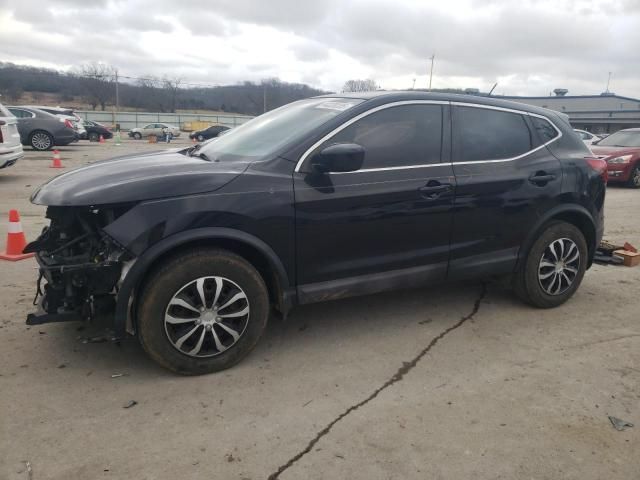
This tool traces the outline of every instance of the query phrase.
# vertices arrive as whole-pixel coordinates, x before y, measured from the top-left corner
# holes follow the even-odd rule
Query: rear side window
[[[537,133],[538,137],[543,144],[548,142],[556,138],[559,134],[556,128],[548,121],[540,117],[530,116],[531,121],[533,126]],[[582,132],[577,132],[581,137],[583,139],[588,139],[591,137],[586,134]]]
[[[438,105],[417,104],[399,106],[387,108],[371,114],[355,122],[339,132],[319,147],[318,151],[330,145],[338,143],[356,143],[365,148],[365,158],[362,169],[397,167],[439,163],[441,158],[442,138],[442,107]]]
[[[476,161],[506,159],[516,157],[533,149],[533,142],[530,130],[523,115],[509,112],[484,108],[466,107],[454,107],[454,145],[456,150],[455,161]]]
[[[10,108],[9,110],[13,115],[14,116],[18,118],[29,118],[34,117],[32,113],[22,109],[14,108]]]

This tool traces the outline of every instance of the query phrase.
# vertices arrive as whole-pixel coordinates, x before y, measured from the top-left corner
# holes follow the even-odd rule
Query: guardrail
[[[120,112],[98,111],[76,111],[83,119],[114,126],[119,123],[121,130],[129,130],[133,128],[142,127],[150,123],[166,123],[178,126],[182,129],[184,124],[196,122],[204,122],[214,124],[220,124],[230,127],[234,127],[242,124],[254,117],[249,116],[225,114],[174,113],[144,112]]]

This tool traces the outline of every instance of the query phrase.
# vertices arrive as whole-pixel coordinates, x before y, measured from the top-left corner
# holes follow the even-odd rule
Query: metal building
[[[571,123],[575,128],[583,129],[595,133],[611,133],[624,128],[640,127],[640,99],[621,96],[607,92],[600,95],[568,96],[566,89],[555,89],[555,96],[532,97],[505,96],[500,98],[559,111],[568,115]]]

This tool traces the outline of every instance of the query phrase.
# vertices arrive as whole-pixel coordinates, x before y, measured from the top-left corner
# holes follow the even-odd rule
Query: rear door
[[[23,144],[28,144],[29,140],[29,136],[34,127],[33,122],[35,115],[31,112],[27,110],[19,108],[12,107],[8,109],[17,119],[17,127]]]
[[[377,291],[445,278],[449,252],[449,239],[454,189],[454,179],[449,157],[449,109],[446,103],[414,101],[378,107],[347,122],[315,148],[298,167],[294,176],[296,211],[297,278],[300,299],[302,303],[330,297]],[[327,146],[336,143],[357,143],[365,148],[365,160],[361,169],[353,172],[320,174],[312,173],[306,168],[315,154]]]
[[[513,271],[521,245],[538,219],[556,204],[561,191],[562,179],[561,163],[546,149],[545,144],[559,138],[560,132],[544,117],[508,109],[472,104],[453,105],[453,169],[457,183],[451,243],[450,278],[460,278],[482,274],[499,274]]]

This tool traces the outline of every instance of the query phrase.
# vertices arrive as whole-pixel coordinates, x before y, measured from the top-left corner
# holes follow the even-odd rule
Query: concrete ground
[[[187,378],[174,375],[151,363],[133,338],[120,344],[83,342],[84,338],[103,331],[104,325],[54,324],[28,328],[24,323],[35,292],[35,261],[0,264],[0,479],[61,480],[112,479],[432,479],[639,479],[640,470],[640,268],[593,266],[573,300],[555,310],[536,310],[523,305],[497,284],[468,283],[330,302],[297,308],[286,322],[273,319],[257,349],[237,367],[219,374]],[[0,173],[0,245],[4,245],[6,209],[19,208],[28,238],[34,239],[44,224],[44,209],[27,202],[32,189],[60,171],[49,169],[51,154],[27,151],[25,159]],[[640,245],[640,192],[613,186],[608,191],[606,239]],[[122,145],[81,143],[59,149],[67,168],[126,152],[150,150],[158,146],[127,140]],[[609,422],[609,414],[637,426],[618,432]],[[138,405],[123,409],[133,399]]]

